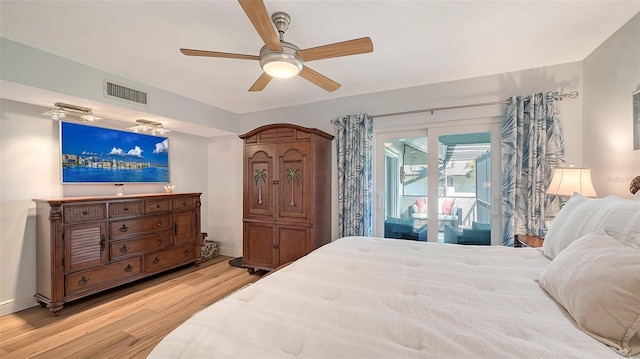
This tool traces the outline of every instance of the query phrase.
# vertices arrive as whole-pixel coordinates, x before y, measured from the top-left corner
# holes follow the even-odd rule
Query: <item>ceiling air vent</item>
[[[147,105],[147,93],[110,82],[111,81],[105,81],[105,92],[106,96],[112,97],[145,105]]]

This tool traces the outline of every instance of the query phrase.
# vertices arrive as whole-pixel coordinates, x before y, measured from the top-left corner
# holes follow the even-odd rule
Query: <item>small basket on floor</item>
[[[201,250],[201,257],[202,263],[210,259],[217,257],[219,254],[219,243],[215,241],[206,239],[208,233],[202,233],[203,237],[202,245]]]

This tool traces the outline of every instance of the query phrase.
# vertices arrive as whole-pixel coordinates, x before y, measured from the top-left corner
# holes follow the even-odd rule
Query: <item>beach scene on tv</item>
[[[61,149],[62,183],[169,183],[169,147],[167,138],[85,125],[61,122]]]

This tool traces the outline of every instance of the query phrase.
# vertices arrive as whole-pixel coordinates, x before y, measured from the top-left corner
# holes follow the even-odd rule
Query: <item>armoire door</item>
[[[310,246],[311,246],[310,235],[311,228],[294,226],[285,226],[281,225],[277,227],[277,233],[278,241],[277,245],[278,261],[277,266],[282,265],[297,260],[311,251]]]
[[[273,220],[275,217],[275,188],[278,183],[278,179],[275,175],[274,160],[273,152],[275,147],[274,145],[254,145],[246,147],[246,165],[244,179],[245,183],[244,206],[244,218],[251,218],[265,220]]]
[[[244,225],[243,248],[243,263],[250,265],[257,268],[276,268],[276,257],[278,246],[274,239],[275,229],[275,225],[271,223],[267,223],[251,222],[245,221]]]
[[[277,144],[277,151],[278,156],[277,169],[279,176],[279,182],[277,194],[278,206],[278,211],[277,220],[280,221],[309,223],[313,197],[306,194],[311,193],[313,172],[310,167],[309,150],[309,142],[299,142],[293,143]]]

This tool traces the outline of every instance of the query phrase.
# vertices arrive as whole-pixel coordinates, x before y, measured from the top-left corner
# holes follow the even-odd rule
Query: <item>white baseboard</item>
[[[0,316],[3,316],[21,311],[39,305],[34,297],[28,297],[24,298],[6,301],[0,304]]]

